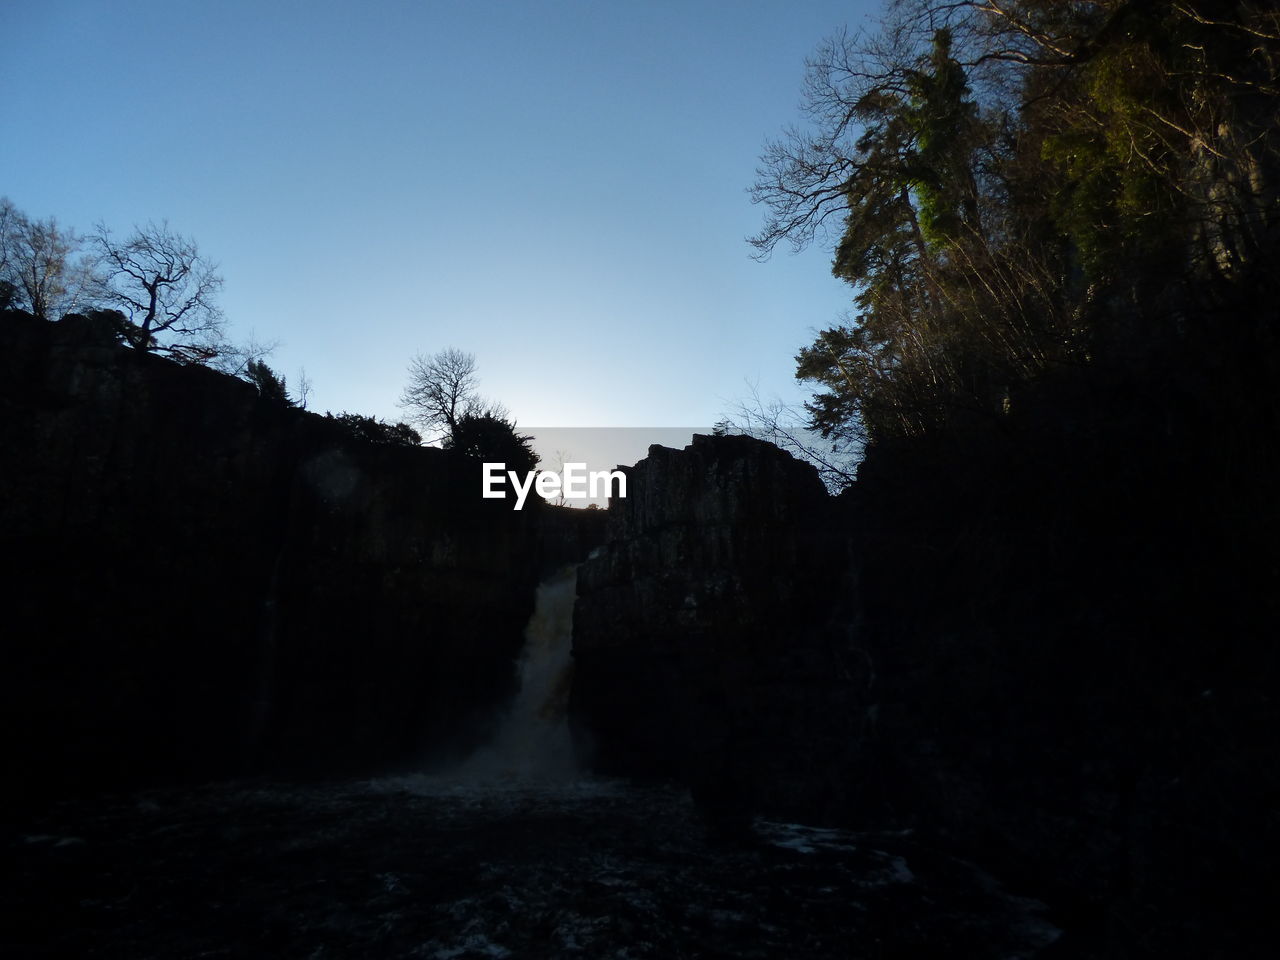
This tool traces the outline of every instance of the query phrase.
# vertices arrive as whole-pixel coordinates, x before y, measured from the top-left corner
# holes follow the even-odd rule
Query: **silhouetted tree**
[[[293,406],[293,402],[288,393],[285,378],[274,372],[263,360],[251,360],[246,367],[245,378],[256,387],[262,399],[283,405]]]
[[[956,419],[1006,417],[1020,386],[1037,382],[1051,370],[1087,365],[1099,357],[1099,343],[1127,338],[1133,349],[1187,334],[1170,303],[1203,300],[1207,284],[1259,275],[1277,250],[1276,208],[1280,179],[1280,14],[1263,4],[1098,2],[898,0],[879,35],[841,35],[827,42],[809,64],[804,107],[809,124],[767,144],[752,195],[770,211],[753,242],[762,257],[784,240],[798,248],[835,235],[833,272],[854,288],[852,317],[820,333],[797,357],[797,375],[820,388],[807,407],[812,425],[829,437],[864,431],[871,439],[931,432]],[[1120,303],[1165,307],[1116,310]]]
[[[25,310],[40,319],[57,320],[67,313],[76,311],[87,299],[93,280],[92,260],[81,254],[81,242],[74,232],[60,227],[52,217],[42,221],[29,219],[6,198],[0,198],[0,281],[8,306]]]
[[[469,413],[459,417],[452,435],[443,442],[444,449],[454,450],[468,457],[483,462],[501,462],[506,464],[506,469],[523,474],[535,469],[539,460],[532,447],[533,438],[518,433],[514,422],[505,417],[488,413],[473,414]]]
[[[99,254],[103,270],[101,299],[122,310],[129,322],[126,339],[136,350],[164,352],[178,359],[205,362],[215,358],[222,348],[223,316],[215,300],[224,280],[216,273],[216,265],[201,256],[194,241],[172,231],[166,222],[138,227],[124,240],[116,240],[108,229],[100,224],[92,240]]]
[[[456,443],[460,421],[465,417],[502,419],[507,416],[506,410],[499,404],[483,400],[478,393],[478,378],[475,357],[471,354],[451,347],[429,356],[419,354],[410,361],[409,381],[402,394],[400,406],[407,411],[410,420],[425,430],[431,442],[453,439]]]
[[[720,436],[741,433],[766,441],[813,465],[830,490],[839,491],[849,486],[855,479],[856,463],[863,451],[865,437],[857,428],[857,418],[853,417],[834,425],[825,437],[819,437],[811,426],[805,410],[799,410],[776,398],[766,401],[754,385],[750,385],[750,396],[738,402],[730,415],[713,426],[713,435]]]
[[[307,409],[312,391],[312,384],[306,372],[305,368],[300,368],[298,380],[298,392],[297,405],[303,409]]]
[[[404,422],[389,423],[381,422],[383,441],[391,445],[416,447],[422,445],[422,438],[420,433]]]

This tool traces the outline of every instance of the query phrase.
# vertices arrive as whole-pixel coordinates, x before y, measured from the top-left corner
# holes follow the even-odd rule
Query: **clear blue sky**
[[[797,120],[804,59],[836,29],[862,24],[878,3],[777,0],[653,2],[409,2],[333,0],[226,2],[44,1],[6,4],[0,78],[6,104],[0,188],[24,212],[87,231],[99,219],[121,233],[137,222],[166,219],[221,265],[231,335],[281,341],[269,362],[293,383],[304,366],[313,385],[312,410],[346,410],[395,419],[409,355],[455,345],[477,355],[484,393],[504,403],[524,426],[651,426],[712,423],[756,380],[762,393],[796,401],[806,394],[793,380],[793,354],[849,305],[850,291],[830,277],[826,250],[755,263],[743,238],[759,229],[763,212],[746,195],[764,140]]]

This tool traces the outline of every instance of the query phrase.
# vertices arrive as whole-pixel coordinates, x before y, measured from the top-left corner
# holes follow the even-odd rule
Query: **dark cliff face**
[[[628,497],[611,506],[608,544],[581,567],[574,630],[575,681],[570,710],[578,742],[597,769],[613,773],[684,779],[711,812],[728,814],[761,805],[776,812],[813,812],[845,803],[848,786],[842,779],[862,712],[866,673],[853,653],[855,594],[847,538],[835,523],[839,505],[827,495],[814,470],[772,446],[747,437],[697,437],[683,452],[656,446],[628,472]]]
[[[1064,924],[1121,952],[1172,955],[1184,943],[1246,942],[1264,915],[1276,851],[1278,583],[1274,448],[1249,448],[1246,472],[1239,439],[1214,437],[1214,410],[1161,394],[1154,406],[1124,372],[1065,399],[1052,392],[991,429],[977,425],[951,443],[905,443],[871,450],[851,491],[829,500],[812,472],[773,448],[742,438],[700,438],[684,452],[657,448],[628,475],[631,497],[611,510],[610,543],[582,568],[575,631],[574,719],[600,770],[682,778],[710,813],[742,818],[750,812],[912,828],[928,843],[986,864],[1059,907]]]
[[[4,319],[0,380],[0,529],[5,559],[4,751],[35,791],[298,767],[332,773],[461,752],[481,736],[494,706],[512,692],[513,668],[541,567],[580,556],[593,537],[576,518],[479,498],[475,467],[437,450],[371,444],[353,439],[331,420],[260,400],[252,386],[210,371],[124,350],[79,318],[49,325],[12,315]]]

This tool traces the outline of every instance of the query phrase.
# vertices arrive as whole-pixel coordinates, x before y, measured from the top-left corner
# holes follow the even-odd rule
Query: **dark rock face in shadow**
[[[739,836],[752,814],[910,827],[1016,881],[1060,910],[1076,955],[1205,955],[1274,940],[1271,875],[1277,852],[1277,601],[1276,447],[1214,433],[1214,407],[1135,391],[1130,372],[1113,372],[1085,390],[1050,382],[999,425],[961,425],[952,439],[924,438],[872,448],[848,494],[827,499],[813,474],[778,451],[742,438],[699,438],[683,451],[656,448],[629,473],[630,499],[610,512],[610,543],[580,569],[573,712],[579,739],[600,771],[677,779],[688,785],[716,835]],[[1255,471],[1225,469],[1246,448]],[[1200,438],[1221,457],[1208,456],[1188,439]]]
[[[628,497],[610,508],[609,542],[581,567],[574,630],[575,677],[571,713],[579,744],[598,770],[616,774],[679,778],[690,785],[702,809],[720,826],[731,828],[758,807],[786,815],[820,816],[847,805],[848,784],[841,778],[856,744],[867,677],[853,650],[856,621],[848,535],[835,522],[840,505],[827,494],[813,469],[776,448],[748,437],[697,437],[682,451],[655,446],[628,473]]]
[[[253,386],[215,372],[129,352],[84,317],[50,325],[10,313],[0,328],[0,535],[5,561],[4,749],[10,768],[34,796],[64,790],[272,769],[338,772],[463,753],[484,736],[494,708],[513,692],[513,670],[541,568],[579,558],[592,543],[592,527],[574,511],[511,510],[506,502],[480,499],[478,469],[439,450],[374,444],[354,439],[331,420],[259,399]]]

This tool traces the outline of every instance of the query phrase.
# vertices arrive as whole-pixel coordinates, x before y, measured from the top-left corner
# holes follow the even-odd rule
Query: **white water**
[[[577,565],[564,568],[538,586],[534,612],[525,631],[525,643],[519,666],[520,690],[490,745],[477,752],[461,767],[462,776],[483,779],[571,779],[577,772],[567,721],[567,706],[572,676],[571,654],[573,611],[576,595]]]

